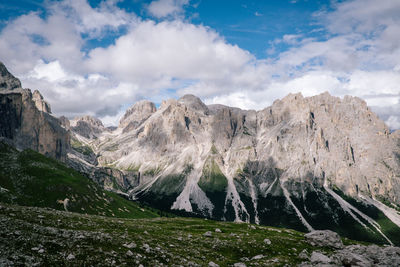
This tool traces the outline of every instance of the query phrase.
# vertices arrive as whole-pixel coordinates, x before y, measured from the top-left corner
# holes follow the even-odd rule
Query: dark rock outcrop
[[[64,161],[66,160],[67,151],[70,146],[70,139],[69,134],[61,125],[60,121],[55,117],[50,114],[50,105],[44,101],[42,96],[37,90],[32,94],[30,89],[22,89],[20,81],[10,74],[2,63],[0,63],[0,82],[1,86],[0,91],[0,138],[5,139],[19,149],[32,149],[48,156]]]
[[[21,82],[9,72],[5,66],[1,61],[0,63],[0,91],[5,90],[13,90],[19,88],[21,88]]]

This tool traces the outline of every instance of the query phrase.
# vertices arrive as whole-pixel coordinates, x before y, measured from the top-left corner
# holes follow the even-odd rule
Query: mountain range
[[[350,238],[384,244],[400,244],[400,131],[391,131],[367,105],[361,98],[347,96],[339,98],[326,93],[311,97],[304,97],[300,94],[290,94],[262,110],[243,110],[222,105],[206,105],[196,96],[186,95],[177,100],[173,99],[163,101],[158,109],[154,103],[144,100],[136,103],[128,109],[116,128],[105,127],[100,120],[89,116],[80,117],[70,120],[65,117],[57,118],[51,114],[50,107],[37,90],[33,93],[28,89],[22,89],[20,82],[0,64],[0,134],[2,141],[21,149],[29,148],[65,163],[87,176],[104,188],[162,210],[182,215],[197,216],[219,220],[243,222],[292,228],[302,231],[311,231],[317,229],[330,229]]]

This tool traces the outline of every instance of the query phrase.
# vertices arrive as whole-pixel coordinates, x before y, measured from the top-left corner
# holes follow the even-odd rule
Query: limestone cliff
[[[382,216],[391,221],[393,228],[400,230],[400,214],[396,211],[400,204],[400,141],[398,132],[391,133],[385,124],[371,111],[362,99],[347,96],[341,99],[325,93],[317,96],[305,98],[300,94],[292,94],[260,111],[246,110],[219,105],[205,105],[196,96],[188,95],[180,99],[164,101],[156,111],[153,104],[146,102],[147,112],[139,108],[131,108],[123,118],[118,129],[111,132],[103,131],[90,145],[97,157],[96,165],[136,173],[136,181],[126,188],[134,198],[167,210],[192,213],[216,219],[246,221],[264,224],[283,225],[303,230],[330,228],[350,237],[358,231],[358,225],[377,234],[383,242],[390,242],[388,237],[391,233],[383,231],[377,221]]]
[[[155,104],[149,101],[144,100],[138,102],[126,111],[125,115],[121,118],[119,125],[119,128],[123,129],[124,132],[130,131],[136,128],[156,111],[156,107]]]
[[[37,90],[32,94],[30,89],[22,89],[20,81],[9,73],[3,64],[0,64],[0,138],[4,139],[15,146],[19,149],[25,149],[29,148],[51,157],[65,161],[67,152],[70,145],[69,135],[67,131],[61,127],[60,121],[55,117],[51,115],[50,107],[48,103],[44,101],[42,96]]]

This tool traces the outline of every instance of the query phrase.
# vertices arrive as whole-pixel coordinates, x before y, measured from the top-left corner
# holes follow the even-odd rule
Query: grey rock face
[[[182,103],[186,106],[192,109],[197,111],[202,112],[205,114],[208,112],[208,107],[197,97],[193,95],[187,94],[178,99],[178,102]]]
[[[136,103],[130,108],[128,109],[122,118],[119,123],[119,128],[122,128],[124,132],[127,132],[132,130],[138,127],[142,122],[148,118],[155,112],[156,112],[156,108],[155,104],[149,101],[145,100]]]
[[[319,230],[317,231],[313,231],[309,233],[306,234],[305,237],[308,243],[315,246],[324,246],[336,248],[338,249],[343,248],[343,244],[341,239],[339,235],[336,233],[332,231],[328,230]]]
[[[300,94],[291,94],[281,100],[276,100],[272,106],[259,111],[238,109],[220,105],[205,106],[198,97],[190,95],[184,96],[178,100],[164,100],[157,111],[150,102],[141,102],[131,108],[121,121],[119,128],[112,132],[102,132],[97,139],[88,143],[97,156],[96,167],[111,167],[123,171],[131,171],[136,174],[138,185],[130,189],[131,197],[167,210],[179,210],[217,219],[243,221],[273,225],[283,225],[305,231],[316,229],[335,229],[357,225],[378,233],[380,242],[390,242],[387,234],[379,232],[378,216],[386,216],[400,227],[400,216],[395,210],[396,205],[400,205],[400,133],[390,133],[387,127],[367,106],[362,99],[347,96],[341,99],[325,93],[317,96],[305,98]],[[355,228],[344,232],[357,239]],[[355,202],[361,202],[358,206],[353,206]],[[350,203],[348,197],[356,201]]]
[[[10,140],[18,149],[25,149],[29,148],[37,151],[45,155],[65,161],[67,151],[70,145],[70,140],[67,131],[61,127],[59,120],[48,113],[39,110],[36,105],[33,99],[30,90],[20,89],[11,91],[4,91],[0,92],[0,136]]]
[[[88,139],[95,139],[101,134],[105,131],[109,130],[104,126],[100,120],[94,117],[90,116],[81,116],[83,117],[78,117],[71,121],[70,120],[71,129],[73,132],[78,134]]]
[[[361,255],[359,255],[347,250],[341,250],[337,255],[341,263],[345,266],[364,266],[362,267],[372,266],[373,262],[371,262],[366,259]]]
[[[32,94],[29,89],[22,89],[20,81],[10,74],[2,63],[0,65],[0,137],[4,138],[19,149],[25,149],[29,148],[51,157],[65,161],[67,152],[70,146],[70,140],[68,132],[62,127],[60,121],[50,114],[50,106],[46,103],[41,95],[37,90]]]
[[[47,113],[51,113],[51,109],[49,104],[46,101],[45,102],[43,97],[38,90],[36,90],[33,92],[32,99],[34,101],[35,105],[39,111],[45,112]]]
[[[311,256],[311,257],[310,261],[315,264],[315,263],[322,264],[326,264],[331,262],[331,259],[327,256],[319,252],[314,251]]]
[[[12,90],[20,88],[22,88],[21,86],[21,82],[10,73],[2,62],[0,62],[0,91],[5,90]]]
[[[70,130],[70,122],[68,118],[64,116],[62,116],[59,118],[62,128],[63,126],[66,130]]]

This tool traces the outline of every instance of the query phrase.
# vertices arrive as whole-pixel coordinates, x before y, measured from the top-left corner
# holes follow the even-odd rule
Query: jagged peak
[[[93,126],[100,127],[98,128],[103,128],[104,126],[101,120],[92,116],[88,115],[85,115],[83,116],[76,117],[71,121],[71,125],[74,126],[80,122],[85,122]]]
[[[187,94],[178,99],[178,102],[182,103],[187,106],[193,109],[205,112],[208,112],[208,107],[202,102],[200,98],[191,94]]]
[[[0,91],[3,90],[13,90],[18,88],[22,88],[20,80],[18,79],[9,72],[4,64],[0,61]]]
[[[150,101],[146,100],[140,100],[133,105],[125,112],[124,116],[120,119],[119,123],[119,127],[121,128],[125,128],[127,126],[132,122],[137,122],[134,124],[139,124],[142,120],[146,119],[152,114],[157,111],[157,109],[154,103]]]
[[[152,112],[154,112],[156,111],[156,107],[154,103],[148,100],[141,100],[135,103],[129,108],[127,110],[123,117],[124,118],[136,111],[148,110]]]
[[[32,93],[33,98],[43,100],[44,99],[40,92],[38,90],[34,90],[33,95]]]
[[[35,104],[38,109],[39,110],[47,113],[51,113],[51,108],[49,104],[49,103],[46,102],[41,94],[38,90],[35,90],[32,95],[32,100],[33,100]]]

